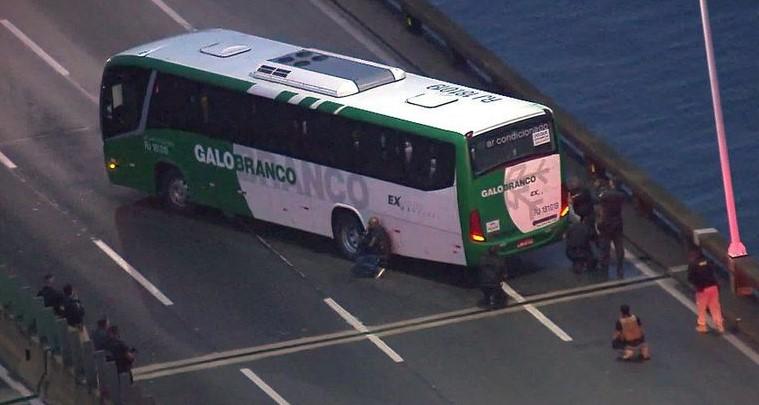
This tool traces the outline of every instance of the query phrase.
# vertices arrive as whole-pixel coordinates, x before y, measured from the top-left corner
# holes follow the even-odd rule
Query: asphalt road
[[[48,272],[75,286],[86,308],[89,323],[106,313],[119,326],[126,341],[138,348],[137,382],[161,404],[340,403],[751,403],[759,396],[759,375],[759,359],[751,348],[738,351],[735,337],[699,336],[693,331],[694,315],[675,295],[682,293],[671,279],[646,280],[661,268],[634,258],[626,263],[627,284],[615,285],[608,275],[571,275],[559,245],[524,255],[509,285],[535,307],[514,304],[505,310],[485,313],[474,306],[480,295],[462,268],[399,259],[381,280],[356,280],[348,274],[350,264],[337,256],[329,240],[271,225],[229,219],[209,209],[191,217],[168,213],[142,194],[107,183],[95,103],[102,65],[108,56],[137,44],[196,28],[223,27],[402,66],[460,82],[477,80],[455,69],[425,40],[409,36],[385,7],[369,1],[340,2],[345,10],[328,0],[199,0],[195,1],[103,0],[51,1],[5,0],[0,5],[0,152],[8,159],[0,169],[0,271],[17,273],[34,285]],[[618,304],[628,302],[643,319],[655,358],[648,363],[615,362],[609,343]],[[159,300],[98,246],[106,245],[153,284],[170,302]]]

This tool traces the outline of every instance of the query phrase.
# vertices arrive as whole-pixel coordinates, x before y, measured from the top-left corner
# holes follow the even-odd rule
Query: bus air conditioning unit
[[[278,83],[334,97],[343,97],[352,95],[386,84],[405,79],[405,72],[400,69],[314,49],[303,49],[261,63],[250,75],[255,78]]]

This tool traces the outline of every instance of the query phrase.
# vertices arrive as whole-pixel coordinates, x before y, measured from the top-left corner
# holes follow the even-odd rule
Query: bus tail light
[[[570,207],[569,206],[569,193],[567,189],[565,184],[562,182],[561,187],[561,211],[560,216],[562,217],[566,216],[569,212]]]
[[[486,240],[482,231],[480,214],[476,208],[470,212],[469,223],[470,237],[473,241],[482,242]]]
[[[106,164],[106,169],[107,167],[108,171],[115,171],[119,166],[119,164],[117,160],[113,158],[110,158]]]

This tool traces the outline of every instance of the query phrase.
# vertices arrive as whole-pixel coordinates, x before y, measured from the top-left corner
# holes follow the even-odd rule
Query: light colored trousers
[[[706,310],[708,308],[715,325],[719,329],[723,329],[723,318],[719,298],[719,291],[717,286],[710,286],[696,293],[696,303],[698,316],[697,323],[699,327],[706,327]]]

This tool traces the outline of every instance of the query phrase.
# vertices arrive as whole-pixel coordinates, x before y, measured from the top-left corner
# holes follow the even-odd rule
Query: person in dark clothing
[[[641,359],[645,360],[649,360],[651,356],[649,347],[646,341],[640,318],[631,313],[628,305],[624,304],[620,306],[620,316],[615,325],[615,332],[613,338],[623,342],[624,346],[621,360],[630,360],[634,357],[635,352],[639,350]]]
[[[575,273],[579,273],[585,271],[593,271],[596,267],[597,261],[591,245],[594,233],[586,223],[582,222],[577,222],[570,225],[565,235],[566,241],[566,255],[572,263],[572,268]]]
[[[44,285],[37,294],[37,296],[42,297],[44,302],[44,307],[51,307],[57,316],[63,316],[63,300],[64,298],[62,293],[54,287],[54,277],[51,273],[44,276]]]
[[[361,275],[370,275],[378,279],[384,272],[388,264],[389,258],[391,254],[391,241],[386,231],[377,217],[371,217],[368,224],[367,230],[360,242],[358,248],[359,253],[354,270]]]
[[[595,211],[594,206],[595,202],[590,189],[583,184],[578,178],[572,177],[568,182],[568,189],[572,208],[575,214],[580,217],[580,221],[588,226],[593,232],[591,236],[595,239]]]
[[[611,244],[613,243],[616,256],[617,276],[622,279],[624,275],[623,265],[624,261],[623,226],[622,209],[625,199],[625,194],[615,188],[613,181],[610,179],[605,184],[602,181],[599,187],[599,193],[598,197],[600,209],[596,226],[598,233],[598,241],[600,252],[600,266],[601,270],[607,272],[609,265],[611,250]]]
[[[63,301],[63,315],[66,319],[68,324],[73,327],[82,328],[85,311],[80,301],[74,292],[73,288],[70,284],[66,284],[63,289],[64,298]]]
[[[108,319],[104,317],[97,321],[97,326],[95,330],[91,335],[91,339],[93,343],[94,350],[106,350],[106,344],[108,340],[108,331],[109,323]]]
[[[707,333],[706,314],[707,307],[714,322],[716,328],[719,333],[724,333],[724,324],[719,297],[719,285],[716,277],[714,265],[698,251],[692,251],[689,255],[688,280],[696,288],[697,325],[696,330],[701,333]]]
[[[488,248],[487,253],[480,258],[478,273],[480,288],[483,294],[483,306],[493,309],[505,307],[507,302],[507,297],[502,288],[501,283],[504,279],[506,271],[504,259],[498,255],[499,246],[493,245]]]
[[[108,338],[105,345],[107,352],[106,359],[114,361],[116,365],[118,374],[119,373],[129,372],[130,380],[132,380],[132,374],[131,370],[135,359],[136,350],[133,348],[129,348],[120,338],[119,330],[117,326],[113,325],[108,328]]]

